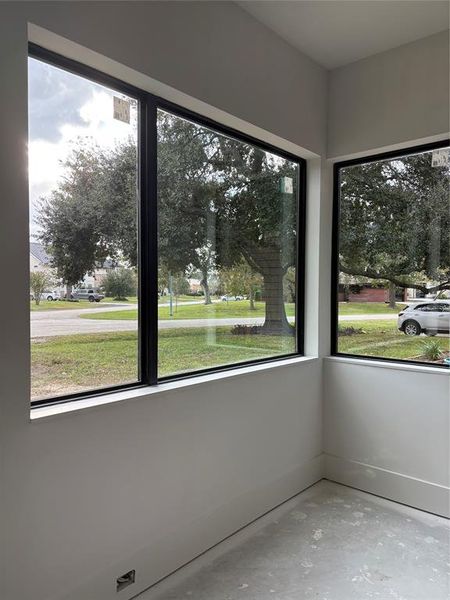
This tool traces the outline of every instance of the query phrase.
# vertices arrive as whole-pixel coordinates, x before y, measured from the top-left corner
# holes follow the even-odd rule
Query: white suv
[[[439,301],[424,302],[417,304],[408,306],[398,314],[398,329],[409,336],[419,335],[421,333],[431,336],[441,333],[450,334],[450,300],[437,300]]]

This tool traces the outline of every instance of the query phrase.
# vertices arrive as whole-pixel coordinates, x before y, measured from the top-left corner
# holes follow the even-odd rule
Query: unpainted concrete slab
[[[235,544],[223,553],[208,563],[208,555],[197,561],[204,565],[193,573],[190,566],[183,577],[183,571],[140,596],[138,600],[441,600],[450,599],[450,526],[447,520],[385,500],[330,482],[322,481],[288,503],[284,512],[279,509],[274,514],[274,519],[245,539],[238,533]]]

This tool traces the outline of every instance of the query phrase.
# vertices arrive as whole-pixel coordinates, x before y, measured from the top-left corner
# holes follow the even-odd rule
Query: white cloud
[[[130,125],[113,119],[113,91],[98,85],[81,80],[85,93],[87,83],[93,88],[88,98],[77,95],[77,88],[80,84],[80,78],[55,69],[52,78],[64,77],[64,85],[55,86],[54,93],[63,95],[60,102],[53,94],[51,108],[39,99],[39,111],[34,110],[33,95],[30,94],[30,121],[29,162],[30,219],[32,233],[36,231],[35,220],[40,197],[45,196],[57,187],[59,179],[63,176],[64,170],[63,164],[77,140],[86,140],[105,148],[112,148],[116,144],[124,141],[131,137],[137,140],[136,123],[136,108],[132,107],[132,119]],[[55,126],[49,133],[45,139],[45,131],[39,130],[39,137],[33,138],[33,132],[39,129],[35,125],[39,119],[56,126],[60,136],[55,136]],[[73,83],[75,104],[68,111],[64,101],[68,99],[67,86]],[[78,100],[81,106],[76,106]]]

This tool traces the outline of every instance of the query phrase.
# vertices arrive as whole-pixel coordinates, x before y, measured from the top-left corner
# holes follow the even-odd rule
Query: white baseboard
[[[233,500],[193,521],[178,525],[173,529],[169,526],[166,534],[163,538],[157,539],[131,556],[125,557],[121,564],[112,565],[107,571],[97,574],[94,580],[84,582],[65,596],[64,600],[109,600],[116,596],[114,584],[117,575],[132,569],[136,569],[136,583],[120,592],[120,600],[129,600],[178,570],[203,554],[213,552],[215,545],[225,543],[228,538],[270,511],[284,503],[323,478],[323,454],[305,462],[292,471],[280,477],[275,476],[271,482],[262,487],[237,496]]]
[[[406,475],[356,461],[328,454],[324,454],[324,477],[330,480],[350,486],[385,498],[442,516],[450,518],[450,488],[445,486],[426,481]]]

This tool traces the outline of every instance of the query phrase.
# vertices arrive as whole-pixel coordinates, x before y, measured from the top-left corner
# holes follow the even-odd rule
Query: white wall
[[[99,407],[30,422],[29,403],[28,228],[28,195],[26,171],[27,111],[27,22],[50,30],[125,65],[124,74],[151,86],[159,81],[209,104],[210,115],[220,109],[317,154],[325,148],[326,72],[285,44],[233,3],[54,3],[0,3],[1,142],[0,147],[0,264],[2,275],[15,289],[15,301],[0,294],[0,484],[1,516],[0,597],[4,600],[109,600],[115,596],[115,577],[131,568],[137,568],[137,584],[120,595],[124,600],[322,476],[321,365],[318,360],[264,369],[183,387]],[[98,55],[94,58],[110,72],[116,65]],[[309,314],[313,312],[318,298],[309,297]]]
[[[449,428],[450,422],[450,382],[447,372],[418,367],[393,368],[379,363],[363,364],[325,359],[324,449],[326,454],[326,473],[329,478],[438,514],[450,516],[449,488],[450,484]]]
[[[303,365],[287,366],[211,382],[98,407],[29,423],[25,418],[17,425],[7,448],[5,472],[5,499],[9,516],[4,539],[9,556],[2,600],[68,599],[73,600],[106,600],[115,597],[114,578],[132,568],[137,569],[138,583],[131,596],[321,477],[321,365],[318,361]]]
[[[330,74],[329,86],[328,157],[333,158],[369,151],[444,134],[449,132],[449,32],[443,32],[334,70]]]
[[[314,62],[294,49],[239,7],[230,2],[95,2],[89,2],[89,8],[76,2],[52,2],[26,3],[14,10],[32,23],[42,26],[122,64],[215,107],[269,131],[318,154],[324,152],[326,141],[326,123],[325,118],[327,81],[326,72]]]
[[[138,394],[135,399],[29,422],[28,197],[26,171],[27,107],[27,23],[48,29],[99,54],[86,53],[86,59],[114,74],[120,62],[124,78],[152,88],[184,91],[186,102],[202,101],[208,114],[229,122],[236,117],[252,125],[242,125],[247,132],[282,138],[284,143],[323,156],[326,145],[326,73],[231,3],[118,2],[78,3],[0,3],[1,136],[0,153],[0,267],[4,280],[14,282],[15,300],[0,294],[0,512],[1,524],[0,593],[2,600],[108,600],[115,597],[114,577],[136,566],[137,588],[120,595],[125,599],[321,476],[322,428],[322,376],[320,360],[258,370],[148,395]],[[351,469],[333,468],[333,456],[354,464],[367,460],[374,467],[444,486],[446,393],[444,376],[425,373],[401,377],[384,368],[374,377],[365,366],[331,363],[325,368],[327,474],[351,483]],[[441,51],[430,51],[416,61],[428,61],[413,95],[424,99],[405,115],[400,90],[392,97],[389,87],[374,105],[368,100],[379,92],[392,61],[381,61],[367,80],[359,63],[331,76],[329,156],[358,152],[447,131],[442,104],[449,105],[444,90]],[[330,168],[323,159],[310,162],[308,234],[307,350],[312,354],[324,354],[328,346],[330,203]],[[421,460],[415,438],[407,439],[400,416],[408,409],[412,434],[439,441]],[[435,413],[421,426],[426,416],[419,389],[431,396]],[[436,90],[437,108],[429,118],[430,89]],[[408,455],[419,457],[417,468],[405,462]],[[389,451],[385,454],[375,450],[378,442]],[[366,379],[374,389],[364,395]]]
[[[449,515],[450,506],[449,485],[449,407],[450,393],[448,373],[434,373],[428,369],[417,367],[392,368],[385,364],[369,364],[363,360],[326,359],[324,369],[325,474],[329,478],[433,512]],[[391,147],[404,147],[449,136],[449,39],[444,32],[335,70],[330,76],[328,155],[334,159],[382,150]]]

